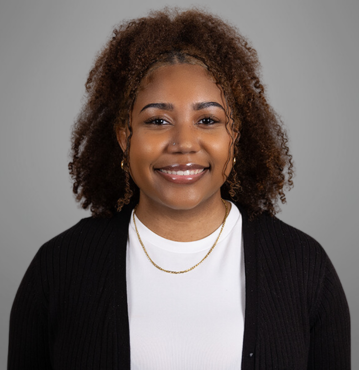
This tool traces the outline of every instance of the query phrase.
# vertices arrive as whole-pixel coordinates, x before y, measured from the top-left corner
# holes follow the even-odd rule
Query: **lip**
[[[205,166],[193,163],[187,163],[185,164],[174,164],[156,168],[156,170],[160,170],[175,171],[197,170],[208,168]]]
[[[196,182],[201,178],[208,172],[209,168],[198,164],[188,163],[186,164],[176,164],[165,166],[160,168],[156,168],[155,171],[161,176],[168,181],[178,184],[192,184]]]

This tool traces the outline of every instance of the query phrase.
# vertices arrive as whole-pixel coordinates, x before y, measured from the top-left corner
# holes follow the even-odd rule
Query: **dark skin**
[[[140,190],[140,198],[136,213],[138,217],[150,230],[167,239],[178,241],[192,241],[206,237],[219,227],[224,220],[225,208],[221,199],[220,189],[224,182],[223,170],[228,159],[231,137],[226,128],[226,114],[227,106],[220,89],[206,70],[202,66],[186,64],[177,64],[169,66],[162,66],[154,71],[142,81],[131,115],[131,124],[133,132],[130,148],[130,170],[132,178]],[[127,130],[119,130],[117,137],[122,150],[126,149]],[[232,167],[233,155],[224,174],[228,176]]]
[[[140,191],[130,177],[130,172],[121,171],[121,162],[129,163],[128,152],[123,153],[114,134],[121,130],[126,130],[137,94],[144,76],[160,66],[183,63],[200,65],[211,74],[222,91],[231,110],[228,125],[241,135],[241,139],[233,142],[232,150],[237,160],[220,192],[225,199],[236,201],[245,209],[251,219],[265,212],[275,216],[280,202],[285,203],[285,191],[290,190],[294,173],[292,159],[288,146],[288,139],[280,119],[266,100],[265,90],[259,77],[260,67],[256,52],[248,41],[226,22],[201,10],[181,11],[167,9],[151,13],[151,16],[125,22],[115,28],[111,38],[98,56],[86,82],[86,102],[73,127],[71,158],[69,170],[73,183],[73,192],[84,209],[90,209],[93,217],[111,217],[129,203],[139,201]],[[228,160],[233,154],[228,151]]]

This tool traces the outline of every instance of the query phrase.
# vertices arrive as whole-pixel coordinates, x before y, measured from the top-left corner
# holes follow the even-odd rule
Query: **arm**
[[[350,320],[348,304],[341,284],[337,274],[329,258],[326,255],[326,265],[316,308],[311,324],[310,339],[310,344],[308,362],[308,370],[348,370],[351,368],[350,357]]]
[[[37,253],[26,272],[15,297],[11,312],[10,319],[9,347],[8,358],[8,370],[29,369],[43,370],[44,369],[51,369],[48,339],[46,304],[45,298],[43,294],[43,290],[40,273],[40,254]]]

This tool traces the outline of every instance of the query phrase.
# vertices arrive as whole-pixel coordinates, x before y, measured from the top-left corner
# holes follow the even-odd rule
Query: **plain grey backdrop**
[[[359,199],[358,195],[359,125],[358,119],[359,57],[358,43],[359,31],[359,1],[228,0],[214,1],[133,0],[129,2],[110,0],[95,1],[7,0],[0,4],[0,95],[0,115],[1,119],[0,148],[1,177],[0,208],[1,253],[0,264],[0,367],[5,368],[7,355],[9,314],[16,291],[31,260],[42,244],[90,213],[78,208],[73,198],[67,167],[69,156],[71,127],[81,107],[85,81],[96,54],[108,39],[114,26],[122,20],[147,15],[147,10],[176,5],[186,8],[192,5],[206,6],[208,10],[227,20],[251,40],[258,53],[270,103],[281,116],[287,128],[296,168],[295,187],[288,195],[288,200],[278,217],[316,238],[324,247],[336,268],[345,290],[351,311],[352,331],[353,369],[358,367],[359,322],[358,273]]]

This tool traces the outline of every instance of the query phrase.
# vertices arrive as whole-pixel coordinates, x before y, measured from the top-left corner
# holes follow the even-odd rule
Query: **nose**
[[[200,145],[200,139],[196,129],[192,124],[188,123],[181,123],[177,124],[173,131],[169,145],[169,151],[172,153],[185,153],[198,152]]]

